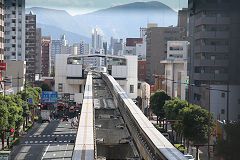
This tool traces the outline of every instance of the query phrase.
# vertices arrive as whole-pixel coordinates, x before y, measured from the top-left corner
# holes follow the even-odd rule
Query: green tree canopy
[[[190,107],[186,107],[182,109],[181,108],[180,114],[184,115],[183,116],[183,121],[182,119],[183,127],[183,133],[184,137],[191,141],[195,144],[203,144],[207,142],[208,138],[208,127],[209,113],[207,110],[203,109],[199,106],[195,105],[190,105]],[[214,114],[210,113],[210,123],[209,130],[210,128],[210,133],[211,135],[213,131],[215,126],[213,119],[213,115]]]
[[[168,96],[166,92],[162,90],[157,90],[150,98],[150,107],[154,114],[155,114],[159,117],[164,118],[164,116],[165,116],[163,107],[166,101],[166,100],[170,100],[170,96]]]
[[[180,112],[183,108],[188,107],[188,102],[184,100],[180,100],[179,98],[175,98],[172,100],[170,100],[166,102],[163,108],[164,108],[164,111],[166,115],[166,118],[169,120],[183,120],[183,114],[180,114]],[[183,133],[183,123],[181,122],[171,122],[175,124],[171,126],[175,131],[179,133]]]

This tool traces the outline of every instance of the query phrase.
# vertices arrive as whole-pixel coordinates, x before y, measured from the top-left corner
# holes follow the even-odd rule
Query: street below
[[[73,146],[74,148],[74,142],[76,138],[76,132],[77,130],[72,129],[71,123],[73,119],[69,119],[69,121],[64,121],[57,119],[55,120],[51,120],[49,124],[48,122],[42,123],[35,123],[34,127],[29,131],[25,138],[20,138],[20,143],[16,146],[13,149],[10,155],[9,159],[14,160],[38,160],[57,159],[61,159],[70,160],[72,156]]]

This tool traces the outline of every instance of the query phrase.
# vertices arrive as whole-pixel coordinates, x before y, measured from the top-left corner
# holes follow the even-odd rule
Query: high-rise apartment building
[[[164,64],[159,63],[161,60],[165,60],[167,53],[167,41],[173,41],[180,40],[180,33],[182,29],[179,27],[160,27],[152,26],[154,27],[149,26],[147,29],[146,35],[147,35],[146,41],[147,45],[146,50],[146,81],[150,84],[154,84],[154,79],[155,75],[164,75],[165,73]]]
[[[92,28],[92,48],[97,51],[99,51],[99,50],[103,49],[103,35],[102,31],[98,28],[94,28],[93,30]]]
[[[26,36],[25,37],[25,52],[26,70],[26,77],[29,83],[33,83],[35,81],[36,65],[35,67],[36,61],[36,14],[35,16],[31,10],[30,13],[25,15],[26,19],[25,24],[26,24],[25,29]]]
[[[4,6],[4,15],[5,19],[4,20],[5,25],[4,30],[5,37],[4,54],[6,60],[23,61],[25,61],[25,0],[6,0]]]
[[[46,36],[42,37],[41,45],[42,47],[42,61],[41,68],[42,76],[48,77],[49,75],[50,77],[51,69],[51,37],[44,37]]]
[[[36,53],[35,62],[36,60],[35,67],[36,67],[35,70],[35,74],[36,74],[40,75],[41,71],[42,55],[42,50],[41,39],[42,35],[41,28],[36,28]]]
[[[240,55],[239,42],[240,38],[239,26],[239,15],[235,14],[240,12],[238,7],[237,9],[234,3],[231,7],[231,1],[199,1],[189,0],[189,34],[190,46],[189,63],[190,83],[195,84],[194,86],[191,86],[190,95],[190,99],[191,103],[197,104],[204,108],[208,109],[215,114],[215,118],[229,120],[239,120],[240,118],[239,83],[239,73],[240,68],[239,61]]]
[[[2,62],[4,59],[4,0],[0,0],[0,61]]]

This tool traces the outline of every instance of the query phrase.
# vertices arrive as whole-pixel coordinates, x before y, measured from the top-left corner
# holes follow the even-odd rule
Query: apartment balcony
[[[229,38],[229,32],[225,31],[199,31],[201,32],[196,32],[194,37],[196,38],[194,39],[224,39]]]
[[[196,18],[195,25],[196,26],[197,26],[205,24],[209,25],[218,24],[230,24],[230,18],[226,17],[201,17],[197,19]]]
[[[194,52],[197,53],[225,53],[229,51],[229,47],[225,45],[196,45],[194,49]]]
[[[228,60],[218,60],[204,59],[197,59],[195,60],[194,61],[194,66],[228,66]]]

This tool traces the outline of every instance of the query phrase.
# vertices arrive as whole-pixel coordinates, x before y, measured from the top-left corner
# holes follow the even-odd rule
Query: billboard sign
[[[58,93],[55,91],[42,91],[42,103],[57,103],[58,101]]]
[[[2,70],[6,71],[6,63],[0,63],[0,70]]]

